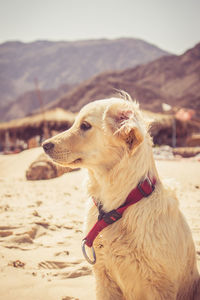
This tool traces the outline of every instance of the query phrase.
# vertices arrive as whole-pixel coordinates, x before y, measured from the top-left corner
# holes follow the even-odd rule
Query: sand
[[[90,265],[84,260],[81,250],[81,241],[83,237],[82,229],[85,215],[85,197],[84,182],[87,172],[83,170],[65,174],[58,178],[42,181],[26,181],[25,176],[25,171],[35,158],[43,151],[40,147],[20,153],[7,156],[0,155],[0,257],[0,298],[6,300],[63,300],[78,299],[82,300],[95,299],[95,284]],[[195,242],[199,267],[200,270],[200,162],[189,159],[182,159],[178,160],[164,160],[156,162],[161,177],[175,178],[178,183],[178,194],[181,208],[191,228]]]

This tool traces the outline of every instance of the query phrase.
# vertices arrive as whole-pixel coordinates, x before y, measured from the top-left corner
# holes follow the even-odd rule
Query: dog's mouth
[[[83,161],[81,160],[83,159],[79,158],[75,160],[68,164],[74,164],[81,163]]]
[[[54,162],[64,166],[70,165],[77,164],[82,162],[82,158],[78,157],[78,158],[73,159],[73,156],[72,158],[73,160],[70,160],[70,157],[67,156],[72,153],[68,152],[62,152],[54,151],[52,152],[47,153],[48,155]]]
[[[82,159],[80,158],[76,159],[72,161],[68,162],[61,158],[55,157],[51,157],[54,162],[59,164],[63,166],[70,166],[70,167],[76,164],[78,164],[82,162]]]

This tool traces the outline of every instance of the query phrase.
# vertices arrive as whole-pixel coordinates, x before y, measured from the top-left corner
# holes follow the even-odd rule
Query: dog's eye
[[[80,126],[81,130],[85,130],[84,131],[88,130],[92,127],[91,124],[87,123],[89,122],[83,121],[85,122],[82,122]]]

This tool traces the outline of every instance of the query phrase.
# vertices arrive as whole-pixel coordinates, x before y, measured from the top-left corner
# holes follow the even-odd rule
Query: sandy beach
[[[82,300],[95,299],[95,284],[90,265],[84,260],[81,249],[82,231],[84,221],[86,199],[84,183],[87,173],[83,170],[67,173],[58,178],[41,181],[27,181],[24,176],[28,167],[37,157],[42,152],[41,148],[30,149],[19,154],[7,155],[0,155],[0,266],[0,291],[1,299],[8,300],[63,300],[78,299]],[[200,162],[192,159],[181,159],[177,160],[156,160],[159,173],[162,178],[174,178],[178,184],[177,189],[181,209],[191,228],[196,247],[199,269],[200,271]]]

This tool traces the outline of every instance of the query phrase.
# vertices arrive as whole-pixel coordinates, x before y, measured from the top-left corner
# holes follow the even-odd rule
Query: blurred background
[[[114,95],[117,90],[124,90],[137,100],[146,115],[153,119],[151,130],[155,145],[167,145],[174,148],[196,147],[192,150],[179,150],[183,155],[199,154],[200,138],[199,132],[200,124],[200,21],[199,15],[200,9],[200,0],[148,0],[100,0],[58,0],[32,0],[0,0],[0,152],[6,154],[13,153],[29,148],[39,146],[43,140],[59,132],[69,128],[73,123],[76,114],[82,106],[91,101]]]

